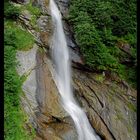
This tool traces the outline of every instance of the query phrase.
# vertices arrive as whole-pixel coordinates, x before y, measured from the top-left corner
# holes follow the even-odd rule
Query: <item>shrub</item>
[[[5,2],[4,5],[4,17],[8,19],[17,19],[18,15],[19,17],[20,12],[19,8],[16,7],[8,2]]]
[[[101,70],[109,70],[117,72],[120,76],[128,80],[127,75],[129,76],[128,71],[125,70],[130,68],[129,67],[129,66],[123,64],[122,65],[120,60],[124,57],[128,57],[128,55],[123,52],[117,47],[117,43],[121,40],[125,42],[130,44],[132,49],[131,50],[132,59],[134,60],[136,65],[136,0],[124,1],[126,0],[116,0],[118,1],[111,0],[107,1],[103,0],[97,1],[99,0],[71,0],[70,9],[69,13],[70,13],[69,17],[68,18],[73,27],[76,40],[85,59],[87,65],[94,68]],[[135,72],[135,70],[132,71]]]
[[[11,45],[17,49],[25,49],[23,50],[29,49],[33,46],[34,40],[32,35],[26,31],[22,29],[18,26],[17,26],[13,23],[6,23],[7,25],[7,27],[5,27],[4,36],[4,43],[7,45]]]
[[[22,78],[18,76],[16,69],[17,62],[16,59],[16,53],[17,49],[26,49],[32,46],[34,42],[33,38],[29,33],[22,29],[14,23],[13,19],[15,19],[18,15],[18,11],[14,6],[10,4],[6,1],[4,14],[5,14],[6,19],[4,24],[5,28],[4,33],[4,139],[7,140],[29,140],[33,139],[33,133],[29,136],[28,132],[24,129],[25,117],[20,107],[20,95],[22,91],[21,88],[22,82]]]

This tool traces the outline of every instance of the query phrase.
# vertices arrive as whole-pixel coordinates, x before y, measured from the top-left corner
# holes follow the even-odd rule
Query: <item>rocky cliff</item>
[[[36,130],[37,133],[36,140],[40,139],[45,140],[77,140],[77,134],[72,120],[69,116],[64,110],[61,105],[61,99],[53,78],[53,69],[50,56],[50,51],[49,47],[50,45],[53,28],[50,15],[48,6],[49,2],[48,0],[34,0],[31,5],[37,7],[41,10],[41,15],[37,18],[35,22],[37,29],[33,27],[30,23],[32,19],[32,13],[28,10],[24,9],[19,19],[20,25],[27,29],[35,38],[36,42],[31,50],[25,51],[17,51],[17,59],[20,65],[16,68],[20,76],[25,76],[26,78],[24,82],[22,87],[24,94],[21,98],[21,102],[22,106],[29,117],[30,122]],[[77,45],[74,39],[72,30],[67,20],[65,20],[68,14],[69,0],[56,0],[63,17],[63,22],[71,59],[73,68],[72,71],[72,83],[73,87],[74,95],[77,100],[79,104],[86,112],[91,124],[95,130],[100,136],[104,140],[136,140],[136,125],[137,120],[136,115],[136,97],[137,99],[136,91],[129,86],[125,81],[122,81],[115,76],[108,77],[108,75],[104,73],[98,74],[89,70],[89,68],[85,67]],[[25,1],[25,8],[28,3],[29,2]],[[17,4],[17,6],[23,6],[18,4]]]

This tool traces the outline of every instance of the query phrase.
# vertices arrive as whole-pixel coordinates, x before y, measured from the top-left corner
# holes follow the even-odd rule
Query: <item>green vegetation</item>
[[[130,110],[136,112],[137,112],[137,109],[135,105],[131,103],[127,103],[129,104],[127,105]]]
[[[117,73],[121,78],[126,80],[130,83],[135,86],[136,84],[136,0],[132,0],[128,1],[124,0],[111,0],[107,1],[103,0],[71,0],[70,9],[70,14],[68,18],[73,27],[77,44],[78,44],[83,55],[85,59],[86,64],[91,67],[103,71],[109,71]],[[119,44],[128,44],[132,47],[129,55],[121,50]],[[131,66],[122,62],[125,58],[131,60]]]
[[[31,1],[30,3],[24,6],[24,8],[31,12],[31,14],[37,16],[35,17],[39,17],[41,15],[41,11],[38,7],[32,6],[32,5]]]
[[[37,23],[36,22],[38,18],[39,18],[41,14],[41,10],[37,7],[33,6],[31,0],[30,3],[26,5],[21,6],[21,11],[28,10],[30,12],[31,16],[30,24],[37,30],[38,30],[37,26],[36,25]]]
[[[18,27],[16,22],[15,24],[13,21],[5,21],[5,29],[4,36],[5,38],[4,43],[8,45],[12,45],[11,44],[13,45],[15,49],[25,50],[29,49],[33,46],[34,40],[32,35],[27,32],[27,31],[23,29],[19,26]]]
[[[105,77],[101,74],[97,74],[99,75],[95,75],[95,80],[101,83],[105,80]]]
[[[19,27],[17,23],[13,22],[16,21],[18,15],[20,14],[18,9],[11,4],[7,2],[5,2],[4,13],[5,20],[4,39],[4,105],[4,134],[5,140],[29,140],[33,139],[34,134],[33,129],[30,135],[24,128],[25,127],[25,123],[27,123],[26,117],[21,109],[20,104],[20,96],[22,92],[21,86],[23,81],[22,77],[19,77],[16,71],[16,64],[17,66],[16,57],[16,50],[19,49],[24,49],[24,50],[29,48],[33,45],[34,41],[32,36],[27,32]]]
[[[11,4],[7,1],[5,0],[4,3],[4,17],[7,19],[15,19],[19,16],[20,12],[19,8],[16,7]]]

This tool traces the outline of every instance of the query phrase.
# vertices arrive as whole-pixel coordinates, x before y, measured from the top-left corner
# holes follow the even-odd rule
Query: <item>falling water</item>
[[[80,140],[100,140],[100,138],[96,135],[89,122],[85,113],[78,105],[73,97],[73,95],[71,85],[70,83],[71,79],[71,74],[70,65],[69,54],[65,36],[64,33],[63,28],[60,11],[58,9],[54,1],[55,0],[50,0],[50,9],[52,18],[54,25],[54,30],[52,42],[52,56],[54,64],[55,70],[55,81],[58,89],[61,95],[62,100],[62,104],[64,108],[72,118],[75,124],[76,130],[77,128],[78,138]]]

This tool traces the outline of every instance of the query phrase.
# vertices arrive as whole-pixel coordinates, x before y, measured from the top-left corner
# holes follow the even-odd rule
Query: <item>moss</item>
[[[22,28],[21,27],[19,24],[11,21],[6,21],[5,23],[5,27],[7,31],[7,32],[11,32],[11,34],[15,35],[15,41],[16,41],[15,46],[17,50],[24,50],[24,51],[28,50],[32,48],[34,43],[34,39],[32,35],[28,32]],[[13,41],[14,43],[14,40],[12,40]],[[10,38],[9,39],[10,41]]]
[[[41,14],[41,10],[37,7],[33,6],[31,0],[30,3],[22,6],[21,9],[21,11],[28,10],[31,14],[37,16],[35,17],[39,17]]]
[[[34,29],[34,30],[38,32],[39,31],[40,31],[37,25],[37,17],[34,15],[32,15],[30,22],[30,23]]]
[[[129,133],[133,134],[131,123],[130,121],[127,126],[126,124],[127,129]]]
[[[135,112],[137,112],[137,109],[135,105],[131,103],[128,103],[127,105],[129,109]]]
[[[123,120],[123,116],[120,112],[119,113],[118,112],[116,116],[118,120]]]
[[[32,140],[34,136],[34,131],[32,130],[30,134],[29,134],[27,130],[24,126],[26,122],[27,118],[27,117],[22,110],[20,104],[20,98],[22,91],[21,87],[22,85],[23,79],[17,73],[16,68],[17,64],[16,59],[16,51],[19,50],[25,50],[29,49],[33,46],[34,40],[32,35],[25,30],[21,28],[21,26],[14,21],[10,19],[6,19],[4,23],[4,29],[5,27],[4,34],[4,104],[5,102],[4,111],[4,139],[7,140]]]
[[[35,30],[38,31],[39,31],[39,29],[36,24],[37,23],[37,19],[41,16],[41,10],[37,7],[33,6],[31,0],[30,3],[26,5],[24,5],[21,7],[21,11],[28,10],[32,16],[30,22],[30,23]]]
[[[99,75],[95,75],[95,80],[101,83],[105,80],[105,77],[101,74]]]

